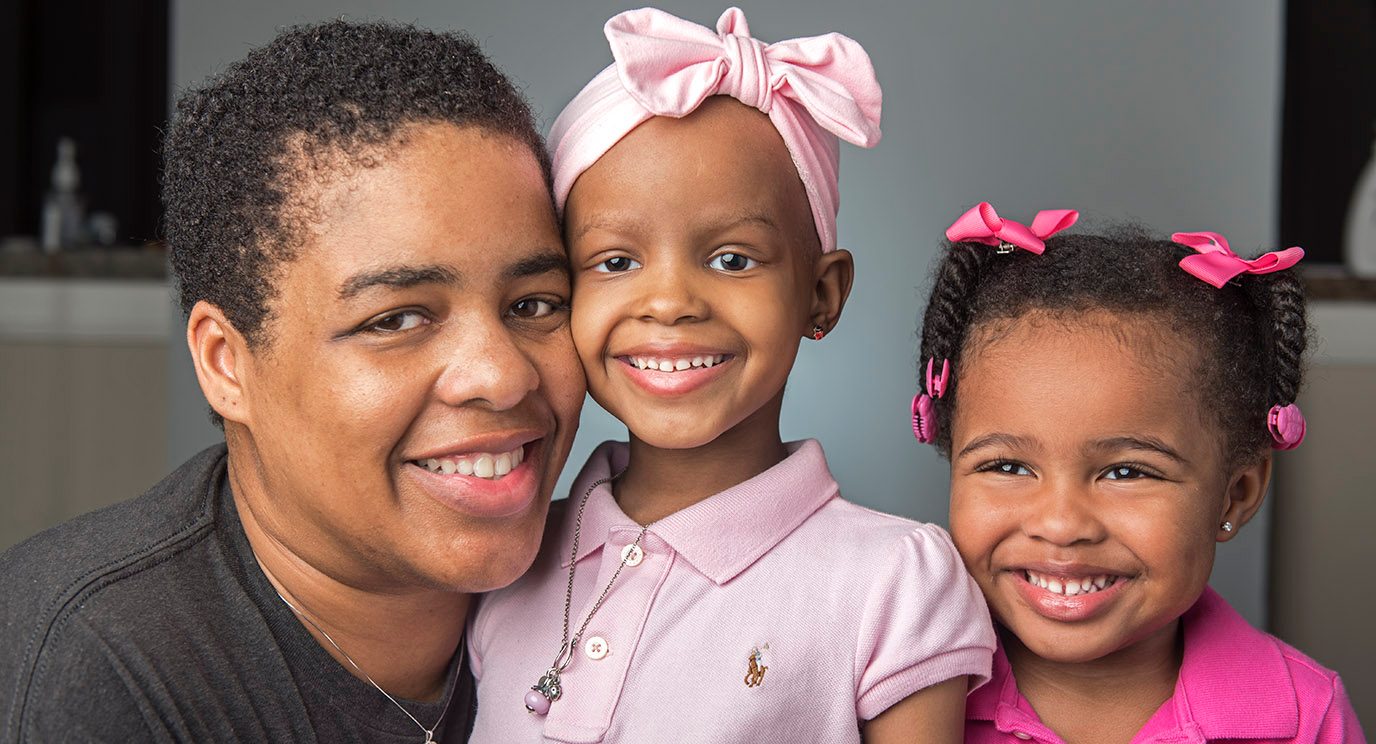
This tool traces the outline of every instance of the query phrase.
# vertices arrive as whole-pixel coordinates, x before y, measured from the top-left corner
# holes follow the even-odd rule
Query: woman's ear
[[[837,324],[853,284],[854,276],[854,262],[852,254],[843,249],[837,249],[821,255],[816,262],[812,306],[808,317],[813,325],[821,328],[823,333],[830,333]],[[812,335],[809,331],[806,335]]]
[[[193,307],[187,320],[187,342],[200,387],[212,409],[227,421],[246,424],[250,415],[243,384],[244,367],[250,359],[246,342],[219,308],[205,301],[199,301]]]
[[[1217,540],[1224,543],[1237,535],[1243,525],[1249,522],[1261,507],[1269,483],[1273,462],[1273,454],[1268,450],[1255,462],[1242,468],[1233,474],[1227,488],[1227,497],[1217,532]]]

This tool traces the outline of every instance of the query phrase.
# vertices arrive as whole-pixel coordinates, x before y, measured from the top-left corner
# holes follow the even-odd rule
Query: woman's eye
[[[1110,468],[1105,474],[1105,478],[1111,480],[1133,480],[1149,477],[1143,471],[1131,466],[1121,465]]]
[[[508,312],[513,317],[524,319],[531,319],[545,317],[566,308],[566,304],[545,299],[537,298],[525,298],[513,303]]]
[[[754,267],[759,264],[754,260],[738,253],[724,253],[717,256],[710,261],[708,265],[711,268],[722,271],[733,272],[743,271]]]
[[[617,256],[605,260],[596,265],[595,270],[604,273],[618,273],[628,271],[636,268],[640,268],[641,264],[635,260],[622,256]]]
[[[428,318],[421,312],[412,310],[393,313],[383,317],[367,326],[366,330],[382,333],[397,333],[413,329],[429,322]]]

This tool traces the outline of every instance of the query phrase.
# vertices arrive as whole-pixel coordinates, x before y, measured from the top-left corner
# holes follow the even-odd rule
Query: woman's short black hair
[[[329,173],[330,163],[366,168],[378,147],[392,143],[412,123],[443,123],[480,127],[528,145],[549,178],[549,158],[530,109],[518,90],[464,33],[427,31],[404,24],[334,21],[290,28],[204,84],[181,95],[164,144],[164,230],[184,314],[201,299],[218,307],[252,346],[263,342],[275,267],[294,256],[304,222],[295,191]]]
[[[1293,269],[1265,275],[1242,275],[1218,290],[1179,268],[1179,261],[1195,251],[1185,246],[1154,237],[1140,228],[1124,226],[1103,235],[1064,234],[1048,239],[1042,256],[1021,250],[1001,255],[991,246],[970,242],[948,244],[937,269],[921,332],[920,376],[928,359],[949,359],[953,370],[944,396],[935,402],[939,427],[936,445],[944,456],[950,457],[950,426],[958,400],[963,358],[974,352],[982,330],[1039,310],[1059,317],[1097,311],[1146,320],[1164,332],[1180,334],[1199,351],[1191,370],[1205,410],[1226,438],[1225,454],[1231,467],[1253,460],[1271,444],[1265,420],[1271,406],[1293,404],[1302,382],[1308,331],[1303,285]]]

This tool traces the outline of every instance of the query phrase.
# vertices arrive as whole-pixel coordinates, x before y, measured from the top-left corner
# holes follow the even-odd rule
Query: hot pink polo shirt
[[[507,589],[484,596],[469,630],[469,647],[479,688],[474,742],[859,742],[859,724],[920,689],[961,675],[987,679],[995,641],[986,606],[943,529],[865,509],[841,499],[820,445],[812,440],[788,444],[791,455],[768,471],[653,524],[643,538],[643,558],[623,571],[592,620],[563,679],[563,695],[543,718],[526,712],[522,698],[553,661],[560,645],[569,553],[578,501],[591,483],[623,468],[629,455],[625,443],[605,443],[596,450],[576,481],[567,509],[553,511],[543,550],[529,573]],[[575,632],[641,529],[620,510],[606,484],[591,492],[583,519],[570,625]]]
[[[1278,639],[1254,628],[1208,587],[1198,601],[1182,618],[1184,653],[1175,691],[1132,740],[1133,744],[1199,744],[1220,739],[1272,743],[1365,744],[1365,739],[1339,676]],[[1017,744],[1027,741],[1060,744],[1064,741],[1043,724],[1027,700],[1020,694],[1002,647],[995,654],[992,680],[967,698],[966,744]]]

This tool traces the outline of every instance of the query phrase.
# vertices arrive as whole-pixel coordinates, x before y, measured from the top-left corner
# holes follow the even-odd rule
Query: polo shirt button
[[[602,660],[607,654],[609,649],[606,640],[599,636],[594,636],[586,641],[584,645],[584,649],[586,656],[593,660]]]
[[[1021,740],[1028,740],[1033,739],[1031,735],[1022,731],[1015,731],[1014,734],[1015,737]]]
[[[621,552],[621,558],[625,565],[629,567],[634,567],[639,565],[642,561],[644,557],[644,550],[638,545],[633,543],[624,547]]]

